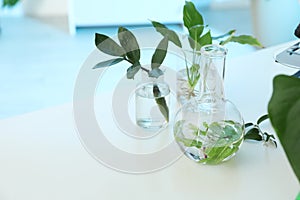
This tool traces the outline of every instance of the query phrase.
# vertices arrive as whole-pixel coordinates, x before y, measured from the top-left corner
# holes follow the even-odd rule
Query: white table
[[[64,200],[69,199],[76,200],[89,199],[173,199],[213,199],[232,200],[251,199],[273,200],[294,199],[300,190],[299,185],[280,144],[277,149],[266,148],[259,143],[244,143],[237,155],[230,161],[217,166],[208,166],[196,164],[184,156],[170,166],[153,173],[137,175],[122,173],[111,169],[99,163],[83,148],[78,137],[73,117],[72,103],[63,105],[7,119],[0,121],[0,200]],[[274,62],[273,57],[274,52],[283,46],[277,46],[272,48],[264,49],[227,62],[225,83],[227,97],[235,103],[243,114],[245,121],[253,121],[267,112],[267,104],[272,91],[272,78],[277,74],[292,74],[297,70],[288,68]]]

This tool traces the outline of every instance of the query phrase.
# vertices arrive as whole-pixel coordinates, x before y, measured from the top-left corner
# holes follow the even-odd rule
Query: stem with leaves
[[[205,25],[203,17],[192,2],[186,0],[183,10],[183,23],[189,34],[188,37],[190,47],[195,54],[198,53],[202,46],[206,45],[211,44],[215,41],[220,45],[224,45],[230,42],[236,42],[240,44],[247,44],[253,46],[259,47],[263,47],[257,39],[251,36],[247,35],[243,35],[235,36],[236,30],[231,30],[226,33],[219,36],[212,37],[210,29]],[[193,62],[191,66],[186,63],[186,67],[189,89],[190,96],[194,96],[193,94],[195,87],[198,82],[200,78],[200,73],[198,69],[200,68],[199,64]],[[177,34],[173,31],[168,29],[165,25],[155,21],[152,21],[152,25],[156,28],[156,30],[164,36],[168,37],[170,41],[180,48],[182,48],[182,45]]]
[[[111,38],[105,35],[97,33],[95,35],[95,44],[98,49],[102,52],[111,56],[114,56],[115,58],[109,60],[103,61],[94,66],[93,69],[112,66],[123,61],[127,61],[130,65],[127,70],[127,74],[126,75],[128,79],[134,79],[135,75],[141,70],[145,71],[149,77],[157,78],[164,74],[160,67],[164,60],[166,56],[168,47],[168,37],[164,37],[159,43],[152,57],[151,62],[151,69],[144,68],[140,62],[140,57],[141,52],[136,38],[132,32],[127,29],[123,27],[119,27],[118,32],[118,38],[120,45]],[[153,89],[153,94],[156,98],[155,100],[158,105],[161,112],[167,121],[169,121],[169,110],[164,97],[160,97],[160,91],[158,85],[154,84]]]
[[[263,131],[260,126],[262,122],[270,118],[269,117],[266,113],[266,115],[261,116],[257,121],[256,123],[251,123],[253,122],[247,123],[245,124],[246,132],[243,139],[248,140],[263,141],[266,146],[271,145],[277,147],[277,143],[273,134],[269,134],[269,133]]]

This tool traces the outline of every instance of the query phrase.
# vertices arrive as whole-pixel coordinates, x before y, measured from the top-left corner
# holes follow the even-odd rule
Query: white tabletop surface
[[[262,143],[251,143],[245,142],[236,156],[231,160],[220,165],[214,166],[200,165],[183,156],[173,164],[161,170],[152,173],[135,175],[118,172],[103,165],[92,157],[85,149],[79,139],[74,120],[72,104],[71,103],[0,121],[0,200],[57,200],[127,199],[207,199],[250,200],[254,199],[271,200],[283,200],[294,199],[300,190],[299,185],[280,144],[277,149],[263,147]],[[274,62],[273,54],[284,46],[278,46],[261,50],[245,56],[227,61],[225,84],[227,98],[234,102],[240,110],[246,122],[255,120],[267,112],[267,105],[272,92],[272,79],[277,74],[293,74],[297,70],[288,68]]]

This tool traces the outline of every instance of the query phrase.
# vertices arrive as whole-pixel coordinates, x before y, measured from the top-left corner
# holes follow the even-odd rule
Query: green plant
[[[244,139],[247,140],[263,141],[267,146],[271,145],[275,147],[277,147],[277,143],[274,135],[272,134],[270,134],[262,130],[263,129],[259,126],[266,120],[270,118],[269,117],[267,113],[266,115],[261,116],[257,121],[258,122],[254,123],[250,122],[245,124],[246,131],[245,132]]]
[[[119,27],[118,32],[118,38],[120,45],[111,38],[105,35],[97,33],[95,35],[95,44],[98,49],[102,52],[109,55],[115,57],[109,60],[103,61],[97,64],[93,69],[111,66],[123,61],[127,61],[130,65],[127,71],[127,79],[134,79],[135,75],[141,70],[146,72],[149,77],[157,78],[164,74],[160,67],[164,60],[166,56],[168,47],[168,38],[164,37],[159,43],[152,57],[151,62],[151,69],[148,69],[142,66],[140,62],[141,54],[139,45],[137,40],[133,33],[127,29],[123,27]],[[167,121],[169,121],[169,110],[164,97],[160,97],[160,91],[158,86],[154,84],[153,89],[153,94],[156,102],[159,107],[159,109]]]
[[[256,123],[247,123],[245,128],[250,128],[245,135],[245,138],[248,139],[267,142],[268,143],[272,143],[277,146],[274,136],[262,131],[259,125],[267,119],[270,119],[272,125],[278,137],[292,167],[300,183],[300,156],[298,155],[300,151],[300,125],[299,121],[300,117],[300,79],[296,77],[292,76],[282,75],[277,75],[273,80],[273,93],[268,105],[268,114],[262,116],[258,119]],[[300,193],[298,197],[300,199]]]
[[[18,0],[3,0],[2,8],[3,7],[12,7],[18,3],[20,1]]]
[[[211,32],[208,26],[204,22],[203,17],[192,2],[186,1],[183,10],[183,19],[184,25],[188,32],[188,38],[190,47],[193,53],[193,61],[190,67],[186,62],[186,70],[188,86],[188,97],[195,96],[194,91],[197,84],[201,76],[200,71],[200,66],[195,60],[199,55],[199,51],[201,47],[216,42],[220,45],[225,45],[231,42],[235,42],[241,44],[246,44],[257,47],[262,48],[262,44],[255,38],[251,36],[247,35],[240,35],[236,36],[236,30],[231,30],[224,34],[217,36],[212,36]],[[274,136],[265,132],[260,129],[259,124],[267,118],[264,116],[260,118],[256,124],[252,123],[247,123],[246,126],[249,130],[247,130],[245,140],[252,140],[263,141],[267,144],[273,144],[277,146]],[[173,31],[167,28],[165,25],[155,21],[152,21],[152,24],[156,29],[159,33],[166,37],[177,46],[182,49],[182,45],[177,34]]]
[[[299,154],[300,150],[300,125],[299,121],[300,117],[300,79],[296,77],[283,75],[279,75],[274,78],[273,83],[273,93],[268,105],[268,111],[271,123],[278,136],[279,139],[285,151],[289,161],[300,183],[300,158]]]
[[[193,3],[189,1],[186,1],[183,10],[183,19],[184,25],[188,32],[188,38],[190,47],[196,57],[198,52],[202,46],[216,42],[221,45],[224,45],[230,42],[236,42],[240,44],[246,44],[258,47],[263,47],[257,39],[251,36],[247,35],[242,35],[236,36],[236,30],[231,30],[226,33],[219,36],[212,36],[211,32],[208,26],[204,23],[204,19]],[[200,69],[199,63],[193,62],[191,66],[186,65],[186,72],[188,80],[189,92],[189,96],[194,96],[194,89],[200,78]],[[182,49],[182,45],[178,37],[174,31],[170,30],[164,25],[158,22],[152,21],[152,25],[156,28],[156,30],[164,36],[168,36],[169,40]]]
[[[230,120],[225,120],[217,122],[213,122],[209,124],[207,122],[203,122],[202,129],[196,125],[192,123],[187,122],[184,120],[180,120],[175,123],[174,130],[175,140],[185,149],[188,147],[196,148],[200,151],[202,155],[198,163],[214,164],[218,164],[222,162],[228,158],[232,156],[238,151],[243,140],[244,125]],[[190,132],[193,137],[188,136],[183,133],[186,131]],[[193,153],[193,157],[200,157],[200,156]]]

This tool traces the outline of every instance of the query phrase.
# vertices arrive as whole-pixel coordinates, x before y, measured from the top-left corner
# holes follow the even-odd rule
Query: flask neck
[[[227,51],[224,47],[217,45],[207,45],[201,48],[201,60],[200,64],[201,68],[200,87],[200,98],[209,98],[211,102],[219,100],[226,98],[224,96],[224,87],[225,63]]]

